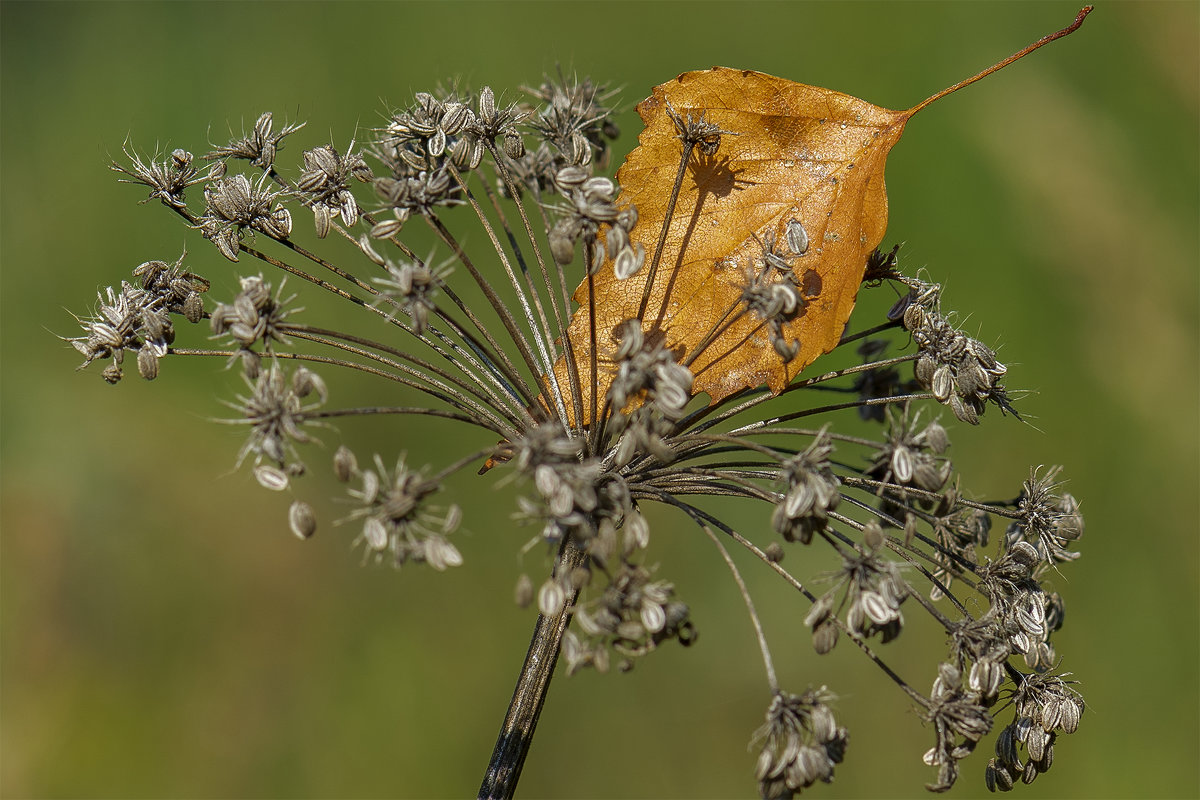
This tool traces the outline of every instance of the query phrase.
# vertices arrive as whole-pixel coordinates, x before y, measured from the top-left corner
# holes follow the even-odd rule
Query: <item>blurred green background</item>
[[[462,3],[5,3],[0,6],[2,41],[2,558],[0,562],[0,793],[5,797],[473,797],[534,620],[509,601],[528,533],[508,520],[512,492],[468,474],[450,496],[465,505],[464,567],[445,574],[360,566],[349,529],[326,526],[306,544],[286,531],[287,497],[265,492],[233,467],[239,433],[210,423],[238,383],[216,363],[167,360],[153,385],[132,377],[110,388],[55,336],[75,334],[71,312],[91,309],[95,292],[147,259],[175,260],[185,243],[220,300],[237,288],[233,266],[140,190],[116,184],[106,165],[127,139],[143,150],[205,149],[266,111],[310,123],[282,155],[284,165],[330,136],[339,146],[416,92],[449,80],[514,93],[559,64],[622,88],[623,156],[639,130],[632,105],[678,72],[718,65],[751,68],[846,92],[883,106],[906,107],[1072,20],[1076,4]],[[904,263],[947,283],[947,301],[1010,365],[1009,386],[1037,390],[1021,404],[1032,426],[990,413],[978,429],[953,426],[956,462],[982,496],[1012,496],[1031,465],[1061,463],[1089,522],[1081,557],[1060,579],[1069,621],[1055,642],[1090,704],[1079,733],[1060,741],[1054,771],[1017,792],[1030,797],[1196,797],[1198,782],[1198,146],[1200,5],[1188,3],[1101,3],[1079,33],[920,114],[889,159],[890,243],[905,241]],[[768,699],[747,616],[719,559],[675,515],[655,514],[653,557],[691,605],[702,636],[694,648],[666,647],[628,674],[557,679],[523,778],[524,797],[750,797],[754,756],[745,748]],[[852,746],[833,786],[815,788],[813,797],[918,797],[932,774],[919,760],[933,740],[896,689],[849,646],[822,660],[810,652],[794,598],[753,568],[750,575],[787,688],[828,683],[841,692]],[[397,424],[343,427],[348,442],[439,463],[477,443],[450,426]],[[913,629],[885,653],[925,691],[942,636]],[[954,796],[982,796],[983,752],[968,761]],[[323,458],[315,455],[305,497],[333,496]],[[738,524],[767,526],[765,511],[736,509]]]

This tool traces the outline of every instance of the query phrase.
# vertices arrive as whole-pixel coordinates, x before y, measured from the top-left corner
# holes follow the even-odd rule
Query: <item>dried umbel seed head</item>
[[[350,189],[350,181],[369,182],[374,177],[362,154],[353,152],[353,143],[350,152],[343,156],[332,145],[328,144],[303,152],[305,168],[297,182],[296,189],[313,211],[315,228],[318,238],[324,238],[328,233],[333,219],[338,216],[346,227],[352,227],[358,222],[360,211],[357,201]]]
[[[766,722],[756,736],[763,743],[755,770],[760,792],[764,798],[787,798],[819,781],[830,782],[833,778],[834,767],[843,760],[848,740],[847,729],[838,726],[830,704],[834,698],[825,687],[796,695],[780,692],[775,694],[766,712]]]
[[[359,481],[358,488],[348,488],[347,493],[356,506],[346,519],[362,521],[362,532],[359,539],[366,551],[366,557],[380,559],[390,556],[394,566],[399,567],[411,561],[425,563],[438,571],[463,564],[462,554],[447,538],[460,526],[461,512],[458,506],[440,507],[432,505],[428,499],[440,489],[438,481],[426,477],[423,471],[411,470],[400,457],[393,468],[388,469],[377,454],[371,468],[361,469],[355,473]]]
[[[232,261],[238,261],[243,230],[258,231],[274,239],[287,239],[291,232],[292,220],[281,194],[272,190],[265,174],[252,184],[245,175],[239,174],[211,181],[205,186],[206,211],[199,219],[199,227],[205,237],[213,242],[224,256]]]
[[[283,284],[273,296],[271,284],[265,281],[261,275],[240,278],[241,290],[230,304],[219,303],[212,313],[210,321],[213,334],[243,349],[249,349],[261,341],[264,349],[269,350],[275,342],[288,343],[286,333],[289,316],[303,309],[288,309],[289,304],[296,296],[282,297]]]
[[[396,263],[386,262],[387,277],[372,279],[380,291],[378,304],[385,304],[404,313],[409,317],[414,332],[418,335],[424,334],[429,325],[430,315],[435,309],[437,294],[451,274],[449,263],[434,266],[415,260],[406,260]]]
[[[416,469],[394,451],[361,461],[344,445],[331,455],[334,475],[345,487],[343,523],[366,561],[445,570],[460,565],[458,506],[436,502],[456,472],[477,468],[521,489],[518,518],[537,525],[520,552],[522,571],[513,599],[554,619],[535,638],[522,686],[540,687],[559,647],[568,669],[627,670],[666,642],[697,639],[680,579],[651,552],[654,501],[691,522],[729,567],[754,624],[771,698],[756,773],[764,797],[786,797],[832,776],[849,740],[826,689],[784,692],[742,568],[726,546],[741,547],[755,568],[793,588],[817,653],[829,653],[844,634],[907,691],[936,739],[925,760],[938,771],[932,789],[950,788],[960,763],[1007,710],[987,780],[1001,789],[1049,770],[1058,738],[1076,728],[1083,706],[1061,676],[1052,636],[1064,621],[1062,599],[1042,583],[1071,561],[1084,529],[1077,502],[1059,489],[1054,470],[1036,471],[1001,504],[975,499],[995,495],[954,472],[946,430],[917,407],[930,398],[972,423],[991,402],[1010,412],[996,353],[960,331],[940,309],[941,287],[902,275],[897,257],[866,240],[884,230],[877,203],[851,209],[876,166],[807,156],[788,167],[779,140],[797,134],[810,154],[832,141],[882,161],[907,115],[753,72],[717,69],[667,82],[641,110],[650,129],[621,172],[622,188],[605,174],[607,147],[616,131],[605,88],[588,80],[549,79],[530,92],[533,102],[506,106],[493,89],[419,92],[358,149],[319,143],[281,164],[282,140],[299,128],[259,116],[252,132],[208,154],[215,164],[202,176],[186,151],[120,168],[230,259],[257,260],[263,273],[242,278],[237,296],[209,308],[214,340],[196,348],[175,344],[177,319],[203,320],[208,282],[177,262],[144,261],[132,281],[107,290],[71,345],[115,383],[130,353],[144,378],[158,376],[164,356],[213,356],[241,368],[247,389],[231,405],[249,434],[239,453],[301,539],[315,535],[317,513],[299,496],[307,470],[302,454],[318,427],[372,420],[371,439],[386,446],[396,417],[471,426],[474,444],[458,454],[438,449],[439,465]],[[919,615],[946,633],[929,697],[884,661],[902,629]],[[297,293],[315,293],[357,317],[346,323],[300,319],[271,269],[293,276]],[[906,294],[885,319],[848,321],[849,298],[887,280]],[[318,368],[387,382],[370,400],[331,403]],[[760,525],[744,534],[699,497],[767,503]],[[818,354],[847,346],[843,368],[806,368]],[[796,206],[793,182],[815,167],[819,186]],[[422,260],[414,249],[414,227],[434,234],[438,250]],[[829,551],[829,559],[783,556],[792,541]],[[998,551],[987,544],[996,519],[1008,526]],[[292,229],[295,215],[313,215],[316,233]],[[850,407],[862,418],[853,430],[837,429]],[[821,99],[812,121],[795,117],[813,97]],[[789,118],[775,112],[784,96],[797,100]],[[205,191],[189,205],[184,191],[200,181]]]
[[[306,443],[313,440],[304,429],[313,415],[328,399],[323,380],[304,367],[295,368],[289,380],[280,366],[272,365],[270,369],[261,372],[255,379],[245,378],[250,394],[238,397],[238,403],[229,405],[241,412],[241,419],[225,420],[228,424],[247,424],[251,432],[238,457],[239,464],[251,453],[258,463],[264,459],[279,465],[302,469],[303,464],[295,450],[295,443]],[[307,400],[312,395],[316,395],[316,400]]]
[[[785,491],[772,516],[772,525],[786,540],[809,544],[814,533],[824,528],[828,518],[828,512],[837,507],[839,500],[839,482],[833,472],[829,459],[834,449],[826,432],[822,431],[805,450],[781,464],[780,478],[786,484]]]

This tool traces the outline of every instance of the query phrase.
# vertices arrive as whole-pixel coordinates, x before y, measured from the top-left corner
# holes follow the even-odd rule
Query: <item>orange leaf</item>
[[[597,391],[601,407],[613,374],[614,331],[624,320],[640,319],[647,336],[658,336],[695,375],[694,392],[707,394],[713,404],[738,391],[764,385],[777,394],[803,369],[838,344],[852,309],[869,257],[885,236],[888,207],[884,184],[885,161],[911,116],[930,103],[977,80],[1078,27],[1091,7],[1081,11],[1074,24],[906,111],[889,111],[848,95],[760,73],[719,67],[688,73],[658,87],[637,108],[646,126],[618,174],[622,203],[635,206],[639,217],[629,239],[644,246],[649,263],[662,240],[660,257],[631,278],[617,280],[610,260],[592,279],[582,282],[573,296],[580,305],[568,330],[577,365],[588,374],[594,323]],[[800,300],[792,314],[772,325],[746,305],[746,289],[785,282]],[[691,117],[723,130],[713,156],[681,144],[678,125]],[[672,200],[684,152],[691,154],[676,198]],[[591,409],[591,380],[582,380],[583,409]],[[567,383],[566,362],[561,359],[554,369],[561,384]]]

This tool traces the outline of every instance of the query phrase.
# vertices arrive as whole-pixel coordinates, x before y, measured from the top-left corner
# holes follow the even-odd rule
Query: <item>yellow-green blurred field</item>
[[[6,1],[1,5],[2,553],[0,560],[0,796],[15,798],[463,797],[476,791],[534,620],[509,602],[528,531],[509,521],[514,491],[468,474],[450,488],[465,507],[464,566],[445,574],[360,566],[349,529],[326,526],[304,544],[286,530],[287,501],[233,468],[239,432],[210,423],[239,384],[216,363],[167,359],[153,385],[132,377],[111,388],[55,335],[74,335],[73,317],[145,259],[174,260],[185,245],[221,300],[237,290],[234,267],[139,189],[117,184],[107,165],[127,140],[144,150],[205,149],[266,111],[310,123],[280,160],[329,139],[340,145],[379,122],[383,110],[439,83],[489,84],[508,98],[558,65],[622,88],[622,157],[639,130],[632,105],[676,73],[718,64],[759,70],[849,93],[885,107],[906,107],[1072,20],[1073,3],[51,3]],[[1198,309],[1200,5],[1192,3],[1100,3],[1081,31],[920,114],[889,160],[890,229],[884,243],[904,242],[905,266],[926,266],[983,341],[1000,343],[1011,387],[1035,390],[1021,405],[1032,425],[990,413],[978,429],[953,425],[954,457],[979,493],[1011,497],[1031,465],[1061,463],[1088,520],[1082,558],[1063,572],[1068,624],[1054,641],[1090,703],[1078,734],[1059,741],[1055,769],[1018,793],[1032,797],[1196,797],[1198,779]],[[749,623],[731,580],[708,543],[675,515],[653,515],[654,558],[691,606],[701,637],[694,648],[666,647],[628,674],[558,676],[523,778],[523,797],[750,797],[754,756],[745,748],[768,699]],[[823,659],[812,654],[793,595],[750,570],[786,687],[828,684],[841,692],[852,744],[835,782],[812,797],[918,797],[932,774],[919,760],[933,738],[886,679],[848,646]],[[438,464],[470,443],[451,425],[371,422],[369,430],[343,425],[348,441]],[[885,652],[926,691],[939,634],[912,630]],[[984,751],[968,761],[954,797],[983,795]],[[310,496],[333,495],[324,459],[315,457]],[[766,509],[730,509],[741,527],[768,526]]]

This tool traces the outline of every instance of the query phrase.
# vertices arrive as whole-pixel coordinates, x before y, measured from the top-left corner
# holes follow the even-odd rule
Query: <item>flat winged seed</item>
[[[590,195],[594,194],[599,195],[605,198],[609,197],[615,192],[615,186],[612,180],[605,177],[597,176],[586,179],[581,188],[584,193]]]
[[[518,607],[523,609],[528,607],[531,603],[533,598],[533,591],[532,582],[527,574],[522,573],[519,577],[514,592],[514,600]]]
[[[643,596],[658,605],[664,605],[669,601],[670,595],[673,590],[673,584],[661,582],[648,584],[643,589]]]
[[[427,153],[432,156],[440,156],[445,152],[446,142],[446,134],[440,127],[429,140],[426,144]]]
[[[555,175],[555,181],[560,187],[567,188],[572,188],[580,186],[587,180],[590,175],[589,171],[580,166],[570,165],[559,170]]]
[[[263,231],[274,238],[285,239],[290,235],[292,228],[292,220],[290,212],[287,208],[280,207],[274,210],[268,218],[270,223]]]
[[[447,105],[446,113],[441,120],[441,127],[447,135],[456,135],[471,122],[471,112],[466,106],[460,103],[452,103]]]
[[[636,274],[640,269],[644,261],[644,250],[642,252],[643,258],[639,258],[639,252],[633,248],[627,247],[619,252],[614,263],[614,271],[615,275],[618,280],[625,280]],[[641,248],[640,242],[638,247]]]
[[[480,118],[485,122],[490,122],[494,119],[496,114],[495,99],[494,93],[490,86],[485,86],[480,90],[479,105]]]
[[[377,551],[382,550],[387,546],[388,540],[388,535],[387,530],[383,522],[375,517],[369,517],[365,522],[363,528],[363,536],[370,548]]]
[[[925,429],[924,434],[926,442],[935,454],[941,454],[946,451],[950,443],[945,429],[936,421],[932,421]]]
[[[998,734],[995,743],[995,751],[997,756],[1006,764],[1019,764],[1019,759],[1017,751],[1014,729],[1012,725],[1008,725]]]
[[[561,584],[551,578],[544,583],[538,593],[538,604],[540,613],[547,617],[555,616],[561,611],[566,601],[566,593]]]
[[[1041,772],[1046,772],[1051,768],[1054,758],[1054,744],[1052,740],[1046,747],[1042,759],[1038,760],[1036,765],[1040,773]]]
[[[838,638],[841,634],[841,630],[834,620],[830,619],[823,622],[812,630],[812,648],[821,656],[834,649],[834,645],[838,644]]]
[[[147,380],[152,380],[157,377],[159,371],[158,364],[158,358],[151,347],[145,346],[138,351],[137,363],[140,375]]]
[[[1036,761],[1040,761],[1044,753],[1044,749],[1049,741],[1048,734],[1038,726],[1030,730],[1025,742],[1027,750],[1031,760]]]
[[[1012,775],[1004,765],[998,764],[993,760],[989,764],[985,776],[985,780],[990,791],[997,791],[1006,792],[1011,790],[1015,784]]]
[[[378,265],[382,266],[386,263],[385,260],[372,246],[368,235],[364,234],[358,238],[358,245],[360,249],[369,260]],[[383,235],[375,238],[386,238]],[[371,235],[374,236],[374,229]]]
[[[602,674],[607,672],[609,668],[609,652],[605,649],[599,649],[592,653],[592,661],[593,667],[597,672]]]
[[[604,265],[606,260],[603,248],[597,247],[590,250],[591,254],[590,274],[594,274],[600,270]]]
[[[475,138],[472,142],[472,148],[468,164],[468,168],[472,170],[476,169],[482,161],[485,150],[485,146],[483,140]]]
[[[862,593],[861,600],[864,611],[871,620],[878,625],[883,625],[895,618],[895,612],[879,593],[868,591]]]
[[[789,249],[793,254],[798,256],[806,253],[809,247],[809,239],[806,230],[800,221],[792,218],[787,224],[785,234],[786,241]]]
[[[452,504],[448,509],[442,527],[443,532],[448,533],[456,529],[461,522],[462,516],[461,507],[456,504]]]
[[[371,235],[372,239],[388,239],[389,236],[394,236],[399,233],[404,224],[403,219],[385,219],[381,222],[378,222],[371,227]]]
[[[1044,608],[1035,596],[1030,601],[1028,605],[1018,607],[1016,613],[1016,619],[1021,628],[1030,635],[1041,635],[1045,632]]]
[[[556,263],[564,266],[571,263],[574,258],[575,251],[574,241],[566,231],[557,226],[548,235],[551,251]]]
[[[198,293],[192,293],[184,300],[182,308],[182,313],[187,320],[192,323],[198,323],[203,317],[203,302]]]
[[[800,345],[799,341],[788,342],[781,338],[773,337],[772,342],[776,353],[785,361],[789,362],[795,358],[799,353],[800,349]]]
[[[524,142],[520,134],[514,130],[509,130],[504,132],[504,143],[503,143],[505,155],[512,159],[518,159],[523,157],[525,153],[525,149]]]
[[[357,462],[353,452],[342,444],[335,453],[333,461],[334,473],[337,479],[341,482],[348,482],[350,478],[357,469]]]
[[[232,227],[220,231],[213,235],[212,240],[223,256],[232,261],[237,262],[240,241],[236,227]]]
[[[606,234],[606,244],[609,255],[615,258],[620,252],[628,247],[630,243],[628,232],[618,224],[610,228]]]
[[[764,748],[761,752],[756,763],[755,774],[756,780],[761,781],[768,777],[775,767],[775,761],[773,751],[769,748]]]
[[[363,486],[359,495],[363,503],[368,504],[373,504],[378,497],[379,485],[379,478],[374,470],[367,470],[362,473]]]
[[[627,620],[622,622],[617,626],[616,635],[621,638],[635,641],[641,638],[645,632],[645,629],[639,621]]]
[[[461,553],[452,544],[441,537],[433,537],[426,540],[424,549],[427,563],[434,569],[438,571],[443,571],[448,567],[459,566],[464,562]]]
[[[829,618],[833,607],[834,597],[833,593],[826,593],[816,600],[807,614],[804,620],[804,625],[811,628],[822,623]]]
[[[1033,727],[1033,722],[1029,717],[1021,716],[1014,725],[1014,731],[1016,739],[1021,742],[1026,742]]]
[[[943,365],[935,370],[932,377],[931,390],[938,401],[943,402],[949,398],[954,388],[953,376],[949,366]]]
[[[920,383],[927,386],[930,384],[933,374],[937,367],[937,362],[932,358],[924,354],[919,356],[914,367],[914,372],[915,376]],[[919,307],[911,305],[910,310]]]
[[[662,606],[654,602],[646,601],[642,603],[640,614],[642,624],[649,633],[656,633],[664,629],[666,622],[666,616]]]
[[[895,480],[900,483],[908,483],[912,480],[914,468],[913,458],[911,452],[905,447],[898,447],[893,451],[891,461],[891,467]]]
[[[346,226],[352,226],[356,224],[358,220],[358,206],[356,201],[351,193],[347,191],[342,193],[339,206],[341,218]]]
[[[316,518],[312,508],[307,502],[297,500],[292,503],[289,509],[288,519],[291,531],[300,539],[310,539],[317,527]]]
[[[999,688],[1004,676],[1003,670],[998,662],[982,660],[974,663],[969,673],[968,686],[971,690],[990,697],[995,695]]]
[[[876,520],[872,520],[863,528],[863,541],[868,550],[872,552],[878,551],[885,542],[885,537],[881,526]]]
[[[254,468],[253,473],[259,484],[265,488],[274,491],[283,491],[289,486],[289,477],[285,471],[272,465],[260,464]]]
[[[1061,706],[1057,699],[1047,697],[1041,704],[1039,711],[1039,721],[1044,731],[1049,732],[1058,727],[1061,720]]]
[[[1072,700],[1068,703],[1065,703],[1062,710],[1060,722],[1062,730],[1066,733],[1073,733],[1077,730],[1083,708],[1079,702]]]
[[[811,509],[816,496],[815,491],[810,482],[806,481],[796,485],[787,495],[784,502],[784,510],[786,515],[793,519],[807,514]]]
[[[635,513],[626,518],[625,526],[627,534],[635,546],[642,549],[648,547],[649,543],[649,526],[642,513]]]

